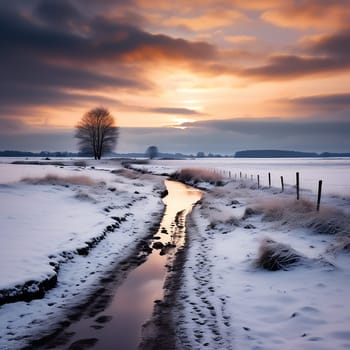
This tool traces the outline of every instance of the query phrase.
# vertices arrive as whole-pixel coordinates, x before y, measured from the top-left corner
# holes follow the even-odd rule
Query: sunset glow
[[[15,147],[14,138],[19,139],[46,132],[55,133],[71,132],[83,113],[96,106],[105,106],[116,116],[118,125],[125,130],[125,137],[121,136],[121,151],[143,150],[150,142],[165,147],[163,133],[171,133],[172,126],[193,133],[200,128],[203,140],[197,138],[197,147],[184,139],[180,141],[172,134],[176,144],[172,150],[170,139],[166,150],[193,152],[204,147],[209,134],[211,141],[218,137],[218,123],[225,124],[225,133],[238,134],[240,143],[217,147],[214,141],[207,148],[216,152],[231,152],[238,147],[268,147],[263,129],[251,145],[240,131],[233,127],[237,121],[272,120],[301,123],[316,123],[323,131],[325,122],[333,122],[334,129],[327,139],[334,138],[333,150],[348,151],[350,141],[340,140],[344,124],[349,128],[350,98],[349,84],[350,78],[349,50],[350,30],[348,22],[350,4],[343,0],[327,2],[322,0],[250,1],[233,0],[211,1],[159,1],[155,3],[144,0],[122,1],[47,0],[33,1],[18,1],[0,5],[1,46],[2,50],[1,65],[2,77],[1,84],[0,131],[3,135],[0,148]],[[314,146],[295,138],[295,145],[305,150],[320,151],[322,135],[316,134]],[[136,144],[123,143],[134,131],[141,134],[140,128],[146,129]],[[36,143],[38,149],[49,149],[50,145]],[[293,141],[280,147],[293,147]],[[150,132],[152,127],[152,139],[144,136]],[[225,134],[226,140],[232,140],[232,135]],[[159,139],[154,137],[157,127]]]

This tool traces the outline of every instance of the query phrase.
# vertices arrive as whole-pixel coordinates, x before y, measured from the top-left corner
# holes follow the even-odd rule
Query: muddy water
[[[163,298],[163,287],[166,275],[166,265],[169,265],[177,249],[183,245],[185,236],[185,216],[192,208],[193,204],[201,198],[201,192],[177,182],[166,181],[166,186],[169,194],[163,199],[166,205],[166,210],[159,229],[154,235],[150,243],[151,247],[155,242],[161,242],[169,248],[161,250],[154,249],[145,262],[130,272],[122,284],[116,289],[111,301],[103,311],[91,318],[84,318],[69,327],[69,332],[74,334],[64,349],[97,349],[102,350],[117,349],[136,350],[140,341],[142,325],[151,317],[155,301]]]

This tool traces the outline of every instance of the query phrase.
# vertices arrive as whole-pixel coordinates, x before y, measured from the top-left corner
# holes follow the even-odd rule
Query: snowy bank
[[[2,176],[0,188],[1,223],[0,244],[0,303],[14,302],[0,306],[0,321],[3,326],[0,335],[0,349],[14,349],[23,347],[31,337],[39,332],[43,334],[59,321],[61,322],[75,305],[101,286],[100,280],[106,271],[127,257],[143,239],[149,235],[151,229],[161,218],[164,206],[160,197],[165,188],[162,178],[139,174],[123,169],[116,163],[97,164],[92,167],[39,165],[17,165],[1,164]]]
[[[294,349],[335,349],[350,348],[350,308],[347,300],[350,287],[350,258],[348,245],[338,245],[338,239],[349,237],[349,214],[338,208],[332,208],[325,203],[322,211],[317,213],[312,202],[296,202],[289,193],[280,194],[272,190],[263,191],[250,188],[249,182],[229,182],[221,187],[211,187],[204,196],[201,203],[193,211],[188,222],[188,248],[182,283],[174,310],[176,328],[177,348],[182,349]],[[281,261],[288,262],[280,268],[270,268],[261,263],[262,253],[267,250],[266,241],[271,245],[273,259],[280,253]]]

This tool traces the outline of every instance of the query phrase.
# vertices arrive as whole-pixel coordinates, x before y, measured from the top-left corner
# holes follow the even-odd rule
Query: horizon
[[[350,78],[349,50],[347,44],[350,40],[350,3],[343,0],[328,2],[321,0],[301,1],[289,0],[247,1],[237,0],[176,2],[160,1],[155,5],[143,0],[122,1],[60,0],[18,0],[0,5],[0,40],[2,51],[0,70],[3,78],[0,83],[0,149],[12,149],[36,152],[43,150],[76,152],[78,148],[74,136],[74,127],[86,111],[102,104],[115,116],[120,135],[115,153],[142,153],[151,145],[156,145],[160,152],[233,154],[237,151],[248,149],[282,149],[306,152],[350,152],[350,93],[348,82]]]
[[[169,159],[161,157],[170,157],[176,159],[177,157],[204,158],[264,158],[294,158],[298,159],[303,158],[315,158],[319,157],[324,158],[329,158],[350,157],[350,152],[330,152],[326,151],[322,152],[310,152],[280,149],[261,149],[257,150],[247,149],[245,150],[239,150],[229,154],[206,152],[199,151],[195,153],[166,152],[158,151],[158,156],[154,159]],[[70,157],[79,156],[77,157],[90,158],[94,155],[88,155],[81,152],[63,151],[51,151],[43,150],[34,152],[30,151],[10,150],[9,149],[3,150],[0,149],[0,157],[8,158],[25,157]],[[109,152],[102,157],[107,159],[111,157],[126,156],[132,156],[145,158],[149,158],[147,151],[143,152]],[[267,156],[266,152],[275,153]],[[4,155],[4,153],[13,153],[10,155]],[[257,153],[256,155],[252,155],[252,153]],[[286,153],[283,155],[279,153]],[[263,156],[262,153],[266,153]]]

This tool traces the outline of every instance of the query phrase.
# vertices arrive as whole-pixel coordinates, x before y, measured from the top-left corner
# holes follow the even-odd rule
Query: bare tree
[[[95,159],[101,159],[102,155],[113,150],[116,146],[119,132],[119,128],[115,126],[115,119],[105,107],[96,107],[85,113],[80,121],[76,126],[76,130],[75,137],[79,140],[78,144],[80,152],[92,154]]]

